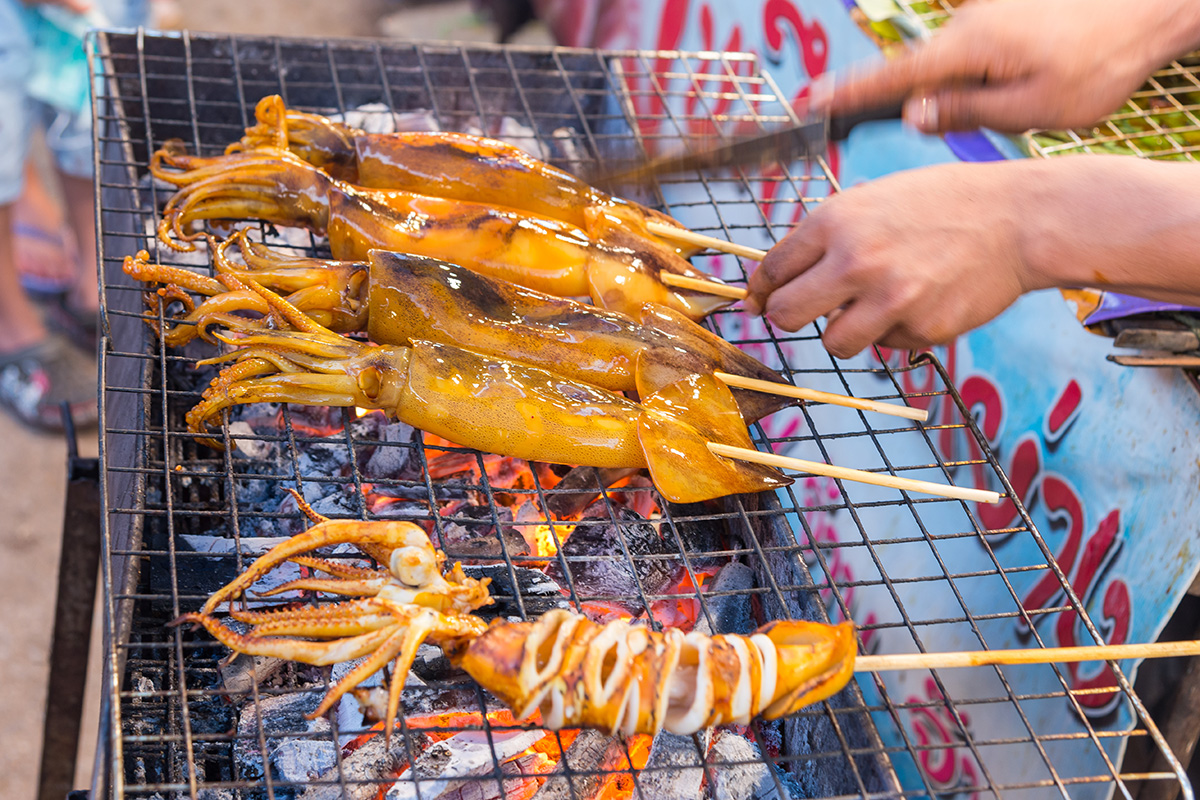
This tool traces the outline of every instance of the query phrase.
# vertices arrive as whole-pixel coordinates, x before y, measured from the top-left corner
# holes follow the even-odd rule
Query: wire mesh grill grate
[[[557,584],[552,597],[577,607],[613,606],[660,627],[682,615],[717,632],[736,607],[754,623],[785,617],[855,619],[865,651],[886,634],[903,634],[911,650],[924,650],[931,631],[954,628],[979,648],[989,647],[990,625],[1024,623],[1041,646],[1036,619],[1078,613],[1094,642],[1100,638],[1023,508],[1013,506],[1014,524],[989,531],[966,504],[837,482],[803,480],[777,496],[735,497],[713,506],[671,506],[646,482],[603,489],[584,517],[564,523],[549,510],[571,495],[552,468],[532,464],[515,480],[494,458],[406,432],[374,415],[281,408],[270,417],[229,415],[220,435],[237,446],[220,454],[194,442],[181,418],[211,375],[195,365],[213,351],[204,344],[169,351],[148,331],[141,290],[120,270],[123,257],[145,246],[161,264],[208,268],[153,244],[156,211],[169,195],[145,177],[148,154],[171,138],[182,139],[192,153],[215,154],[240,136],[259,97],[279,92],[289,106],[327,114],[381,114],[393,122],[506,136],[561,167],[579,170],[699,131],[723,136],[793,118],[773,83],[749,56],[330,42],[108,32],[91,39],[102,96],[96,116],[106,350],[101,369],[108,637],[108,784],[116,797],[276,797],[371,796],[434,739],[468,729],[487,740],[493,756],[468,779],[478,796],[552,796],[544,769],[500,758],[501,743],[535,726],[512,722],[467,679],[433,663],[418,671],[424,686],[410,686],[387,774],[359,775],[354,751],[364,732],[341,715],[311,724],[292,711],[273,718],[269,709],[324,692],[331,671],[274,662],[218,664],[227,652],[205,636],[165,625],[240,571],[268,538],[289,535],[305,525],[295,508],[281,504],[283,486],[297,488],[328,515],[363,519],[405,515],[429,523],[448,557],[490,575],[504,615],[530,618],[548,608],[547,596],[530,583],[549,573]],[[957,747],[974,766],[956,790],[967,796],[1068,797],[1073,786],[1104,782],[1130,797],[1132,780],[1176,780],[1180,770],[1141,777],[1121,774],[1113,745],[1136,735],[1160,739],[1119,670],[1119,692],[1143,721],[1128,733],[1092,724],[1063,668],[1051,667],[1060,688],[1039,694],[1015,691],[1004,666],[983,692],[963,693],[934,673],[922,674],[932,693],[910,697],[875,675],[782,723],[756,723],[736,734],[746,744],[731,757],[701,735],[686,740],[695,791],[717,792],[738,765],[758,776],[768,796],[871,797],[930,796],[945,790],[931,767]],[[839,464],[848,452],[873,454],[860,468],[909,477],[987,482],[1012,491],[944,366],[928,355],[909,362],[879,350],[871,364],[838,362],[823,351],[818,325],[791,335],[728,310],[710,317],[711,328],[802,385],[931,408],[933,421],[923,427],[829,407],[805,406],[789,425],[766,422],[752,427],[757,446]],[[646,199],[698,230],[749,244],[770,244],[809,206],[839,188],[828,165],[818,160],[757,175],[696,176],[665,183]],[[662,793],[663,776],[688,777],[689,770],[656,763],[635,738],[608,743],[608,761],[566,773],[567,797],[597,797],[596,774],[607,797]],[[1058,582],[1061,602],[1025,610],[1011,580],[1031,572]],[[1018,736],[973,730],[970,715],[994,706],[1009,709],[1021,726]],[[1042,767],[1038,780],[1009,780],[992,754],[1030,752]],[[998,541],[1034,536],[1046,561],[1006,564]],[[258,233],[273,245],[320,252],[323,242],[265,226]],[[438,796],[446,787],[429,775],[397,782],[394,796]],[[1041,729],[1027,711],[1048,702],[1062,709],[1075,728]],[[745,266],[730,256],[705,256],[693,262],[732,280],[745,280]],[[869,592],[886,598],[895,612],[858,620],[854,613]],[[728,589],[721,576],[732,561],[754,573],[747,584]],[[919,719],[939,719],[952,741],[932,741],[920,733]],[[944,597],[944,614],[916,616],[920,594]],[[915,782],[901,786],[894,763],[920,765]],[[845,520],[856,537],[831,539],[826,522]],[[922,566],[900,568],[898,554],[922,552]],[[987,560],[964,568],[958,557],[967,546]],[[850,558],[873,566],[848,578],[844,566]],[[616,564],[617,581],[595,578],[602,564]],[[407,465],[388,474],[373,465],[390,459]],[[604,551],[570,543],[601,540]],[[289,768],[304,754],[307,772]],[[982,601],[984,585],[1003,588]]]
[[[1129,155],[1156,160],[1197,161],[1200,144],[1200,51],[1171,62],[1155,72],[1117,111],[1103,118],[1090,128],[1067,130],[1033,130],[1023,135],[1024,145],[1033,156],[1046,157],[1075,153],[1104,153]],[[927,2],[900,0],[899,4],[921,30],[935,29],[948,21],[962,1],[938,0]]]

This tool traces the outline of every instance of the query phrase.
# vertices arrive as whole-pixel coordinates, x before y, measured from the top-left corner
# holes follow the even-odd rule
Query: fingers
[[[825,252],[826,228],[819,208],[794,227],[783,240],[773,247],[750,277],[747,285],[748,295],[743,304],[744,311],[756,317],[762,314],[772,293],[809,269],[818,262]]]
[[[925,44],[906,51],[887,62],[862,71],[852,71],[845,80],[838,83],[831,94],[826,90],[818,94],[822,102],[827,102],[829,113],[851,114],[893,103],[913,95],[922,87],[936,87],[953,83],[971,83],[981,81],[986,73],[986,66],[980,54],[970,48],[965,36],[957,35],[950,29]]]
[[[825,258],[813,268],[775,290],[766,301],[765,314],[772,324],[786,331],[796,331],[822,316],[837,314],[840,308],[853,300],[853,288],[845,278],[844,270],[833,259]]]
[[[839,358],[850,358],[883,338],[888,332],[893,320],[886,302],[878,298],[864,297],[848,305],[841,313],[831,316],[822,336],[822,340],[827,350],[833,355]]]
[[[953,89],[913,98],[905,105],[905,120],[926,134],[975,130],[984,127],[1007,133],[1020,133],[1035,126],[1033,109],[1038,108],[1029,85],[1023,81],[1015,84],[967,89]]]

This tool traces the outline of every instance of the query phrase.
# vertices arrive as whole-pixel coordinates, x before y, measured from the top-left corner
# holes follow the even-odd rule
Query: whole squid
[[[627,469],[647,468],[661,495],[674,502],[695,502],[737,493],[759,492],[792,482],[774,469],[715,456],[706,445],[713,441],[748,448],[753,446],[732,392],[710,375],[691,375],[634,402],[621,395],[550,371],[446,344],[416,340],[405,346],[372,345],[347,339],[315,323],[269,291],[248,280],[297,331],[276,331],[247,328],[237,338],[218,333],[216,337],[237,349],[206,363],[233,362],[212,381],[199,404],[187,414],[188,429],[201,436],[221,410],[240,403],[271,402],[380,409],[408,424],[465,446],[496,454],[553,463]]]
[[[607,193],[500,140],[463,133],[437,131],[369,133],[319,115],[287,109],[280,95],[271,95],[260,100],[255,108],[256,125],[249,127],[241,141],[227,148],[227,153],[273,147],[284,148],[336,178],[358,186],[379,189],[399,189],[426,195],[506,206],[570,224],[602,239],[608,226],[596,224],[601,216],[619,221],[624,228],[646,242],[663,242],[678,250],[680,245],[649,233],[645,224],[651,221],[682,228],[671,216]],[[695,252],[684,248],[683,256]]]
[[[334,259],[363,262],[371,249],[401,251],[447,260],[487,275],[559,297],[590,297],[595,305],[634,314],[646,301],[668,306],[695,320],[731,302],[711,294],[667,287],[658,276],[664,271],[701,280],[713,280],[695,270],[670,247],[630,235],[618,220],[600,216],[593,225],[605,235],[594,240],[586,230],[565,222],[508,207],[473,201],[434,197],[402,190],[365,189],[337,180],[285,150],[263,148],[211,158],[189,157],[175,144],[156,152],[149,166],[155,177],[182,187],[168,200],[159,224],[159,239],[174,249],[192,249],[190,241],[204,234],[186,232],[193,221],[209,219],[255,219],[286,226],[299,226],[327,236]]]
[[[213,323],[230,322],[229,314],[239,309],[269,315],[268,301],[245,285],[245,278],[286,295],[285,300],[314,320],[339,333],[362,331],[376,344],[403,345],[418,339],[450,344],[539,367],[612,391],[647,395],[692,373],[726,372],[782,383],[781,375],[676,311],[651,304],[643,305],[637,318],[527,289],[444,262],[407,254],[371,250],[369,263],[342,262],[286,256],[251,240],[242,232],[213,248],[217,278],[150,262],[146,253],[126,259],[124,271],[141,280],[174,284],[211,297],[197,308],[190,308],[185,321],[162,335],[170,346],[181,345]],[[739,407],[748,422],[759,419],[793,402],[774,395],[735,390]],[[236,242],[247,267],[241,269],[229,258],[228,249]]]

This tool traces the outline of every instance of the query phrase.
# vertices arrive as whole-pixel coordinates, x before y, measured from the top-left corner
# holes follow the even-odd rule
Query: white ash
[[[330,725],[327,720],[321,718],[311,722],[309,733],[326,733],[324,738],[285,738],[276,740],[269,744],[270,761],[280,779],[292,783],[306,783],[312,781],[336,766],[337,756],[337,748],[329,738]]]
[[[390,782],[400,766],[409,760],[409,753],[419,753],[429,744],[429,738],[426,734],[410,731],[407,736],[400,734],[394,735],[389,743],[381,736],[373,736],[351,752],[343,755],[341,764],[315,780],[298,795],[298,800],[375,800],[382,785]]]
[[[692,736],[680,736],[662,731],[654,737],[645,768],[638,773],[633,800],[693,800],[700,796],[701,785],[705,776],[703,765],[703,754],[707,750],[711,729],[707,729]]]
[[[229,423],[228,428],[230,438],[240,452],[250,459],[266,459],[274,456],[278,448],[278,443],[257,438],[257,434],[249,423],[243,420],[238,420]]]
[[[440,127],[437,118],[430,110],[418,110],[400,113],[391,112],[387,106],[381,103],[371,103],[359,106],[343,114],[333,114],[328,118],[371,133],[386,133],[416,131],[439,131]]]
[[[464,731],[429,747],[387,792],[388,800],[417,800],[436,800],[460,788],[472,778],[490,773],[498,762],[503,763],[532,746],[546,735],[545,731],[494,731]]]
[[[247,779],[262,778],[264,761],[260,743],[260,729],[269,754],[273,754],[287,737],[295,738],[297,734],[306,734],[313,730],[312,723],[304,717],[319,705],[323,693],[317,689],[280,695],[259,695],[257,703],[250,702],[242,710],[239,717],[233,751],[234,757],[240,768],[240,774]],[[285,752],[288,768],[299,768],[291,759],[298,754],[296,747]],[[334,744],[326,738],[325,743],[332,751]],[[324,721],[325,727],[328,731],[328,722]]]
[[[347,693],[339,701],[336,707],[339,739],[339,743],[344,746],[370,727],[359,703],[351,693]],[[366,659],[365,657],[351,661],[335,664],[331,669],[330,681],[331,685],[337,682]],[[383,671],[378,671],[358,684],[358,688],[369,689],[382,686]]]
[[[284,659],[266,656],[254,656],[238,653],[231,660],[218,665],[218,672],[221,678],[223,688],[231,694],[249,694],[257,681],[260,686],[279,673],[288,662]]]
[[[779,791],[779,786],[773,777],[771,768],[763,761],[760,751],[756,744],[732,731],[722,729],[715,732],[708,756],[711,780],[707,788],[708,796],[715,800],[784,800]]]
[[[503,785],[495,779],[485,779],[466,782],[461,786],[441,796],[441,800],[505,800],[512,797],[525,797],[538,788],[536,768],[542,758],[541,754],[534,753],[518,757],[500,764],[500,772],[505,778]]]
[[[364,474],[368,480],[375,480],[399,477],[408,465],[414,449],[409,445],[413,440],[414,428],[402,422],[393,422],[384,427],[380,438],[381,444],[377,446],[365,465]]]

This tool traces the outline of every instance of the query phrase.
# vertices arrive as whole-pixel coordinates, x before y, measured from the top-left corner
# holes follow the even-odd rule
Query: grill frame
[[[168,352],[155,339],[146,336],[140,297],[120,271],[120,258],[130,251],[130,242],[143,238],[147,212],[140,209],[136,169],[144,166],[145,158],[137,153],[137,136],[128,114],[98,110],[94,112],[94,130],[107,132],[117,125],[117,136],[99,136],[96,156],[98,227],[100,234],[100,260],[106,279],[102,281],[103,331],[101,371],[102,415],[101,461],[104,475],[102,529],[105,551],[103,571],[106,642],[106,678],[103,711],[108,731],[101,744],[109,747],[108,759],[101,759],[107,769],[98,773],[99,786],[117,797],[144,796],[160,790],[181,791],[193,796],[206,784],[189,758],[186,784],[129,786],[124,773],[130,768],[124,757],[125,741],[148,737],[113,736],[133,713],[122,713],[140,702],[161,701],[178,705],[182,730],[178,736],[186,753],[194,754],[197,741],[190,728],[189,702],[206,700],[206,690],[189,687],[184,693],[161,690],[142,692],[121,686],[128,674],[127,656],[136,646],[128,644],[131,630],[143,634],[137,605],[148,600],[140,564],[147,559],[152,572],[162,563],[176,565],[188,559],[177,547],[176,525],[181,521],[185,527],[220,518],[224,510],[189,508],[189,492],[170,488],[178,481],[202,482],[213,475],[190,466],[181,473],[175,470],[177,452],[194,452],[195,446],[177,425],[178,414],[172,405],[183,398],[172,389],[164,391],[155,384],[156,376],[170,375],[175,367],[193,360],[191,356]],[[246,125],[255,99],[246,89],[239,47],[244,46],[274,53],[276,67],[284,61],[284,51],[291,47],[326,52],[340,111],[345,111],[346,86],[338,81],[338,53],[368,53],[382,65],[385,52],[411,51],[426,59],[457,53],[472,76],[470,57],[477,53],[504,60],[513,70],[518,92],[531,121],[538,117],[521,88],[520,71],[511,65],[524,57],[547,57],[565,74],[564,59],[594,59],[600,64],[631,64],[635,76],[660,75],[634,92],[627,91],[629,74],[617,69],[606,75],[607,88],[620,87],[621,112],[630,131],[616,137],[620,144],[654,148],[657,137],[673,137],[694,122],[710,120],[726,98],[747,108],[760,95],[772,97],[777,104],[782,95],[767,74],[742,77],[739,71],[752,60],[734,54],[671,54],[684,64],[681,72],[655,70],[664,54],[633,52],[600,54],[586,50],[444,45],[387,45],[371,41],[310,42],[290,40],[184,34],[178,37],[153,37],[140,31],[96,35],[88,41],[92,52],[107,57],[101,67],[95,58],[89,59],[105,83],[107,96],[112,98],[114,60],[108,48],[108,36],[135,36],[143,115],[154,129],[154,115],[150,113],[151,84],[164,76],[145,68],[156,61],[145,45],[182,47],[185,56],[183,76],[166,75],[165,80],[181,80],[188,90],[186,102],[193,138],[189,146],[214,145],[214,140],[201,136],[201,124],[196,113],[198,78],[191,49],[226,43],[233,56],[242,125]],[[845,510],[854,517],[872,558],[881,566],[881,582],[899,600],[896,581],[888,578],[879,551],[891,546],[923,542],[932,549],[947,584],[952,588],[963,610],[962,619],[913,620],[905,613],[903,621],[890,627],[906,627],[920,647],[919,626],[965,622],[971,626],[982,643],[985,638],[956,583],[974,576],[952,572],[937,548],[945,538],[974,538],[984,545],[996,567],[995,574],[1003,578],[1014,601],[1018,598],[1007,576],[1019,568],[1005,567],[988,542],[988,533],[971,514],[972,529],[945,537],[926,529],[921,516],[926,504],[948,502],[901,496],[900,500],[853,502],[843,490],[840,501],[814,505],[803,502],[794,488],[785,494],[791,504],[786,508],[801,525],[791,534],[795,547],[763,550],[761,537],[754,532],[744,548],[721,551],[721,555],[763,560],[772,551],[791,556],[802,578],[789,585],[773,580],[759,590],[786,608],[792,592],[815,597],[822,586],[833,595],[835,608],[847,617],[851,614],[846,592],[856,587],[823,577],[830,575],[829,556],[839,545],[823,546],[808,523],[807,514]],[[875,468],[900,474],[912,471],[935,472],[940,480],[951,480],[952,471],[976,467],[993,471],[1001,487],[1010,496],[1016,495],[943,365],[930,353],[901,366],[892,366],[882,356],[880,369],[850,368],[825,355],[829,366],[796,365],[793,375],[810,380],[832,380],[834,389],[853,394],[862,384],[863,374],[882,375],[890,384],[890,392],[869,395],[874,399],[945,403],[957,413],[958,420],[917,429],[932,455],[928,463],[894,465],[889,457],[888,439],[894,431],[875,427],[861,412],[855,412],[862,427],[821,433],[822,416],[807,407],[802,411],[809,436],[769,437],[761,425],[753,427],[757,445],[811,446],[827,461],[842,440],[867,438],[879,452],[883,466]],[[751,203],[767,225],[748,223],[726,215],[724,197],[734,190],[751,187],[751,176],[739,173],[729,178],[681,179],[678,186],[667,183],[651,200],[686,218],[689,212],[708,205],[715,212],[711,218],[693,226],[699,231],[738,240],[765,233],[773,238],[770,220],[776,216],[774,209],[752,196]],[[914,703],[893,701],[879,676],[872,678],[882,702],[866,706],[877,715],[898,720],[923,708],[947,712],[958,725],[963,739],[977,756],[981,747],[997,746],[996,742],[975,737],[963,723],[963,709],[973,702],[997,702],[996,698],[955,700],[934,673],[934,679],[948,699],[941,702]],[[838,187],[824,161],[815,165],[821,174],[809,174],[794,166],[784,168],[774,180],[780,192],[774,195],[774,203],[803,207]],[[905,756],[917,763],[925,751],[937,748],[914,742],[903,725],[896,725],[902,743],[899,747],[883,745],[876,735],[864,752],[850,744],[838,724],[839,713],[825,704],[821,710],[806,712],[807,716],[824,715],[838,733],[844,761],[855,766],[862,757]],[[1101,637],[1020,501],[1016,502],[1020,521],[1014,532],[1034,536],[1047,563],[1018,569],[1047,569],[1055,575],[1065,594],[1064,604],[1039,612],[1049,614],[1077,611],[1089,635],[1098,643]],[[919,536],[901,540],[869,539],[858,514],[881,506],[907,510],[922,528]],[[731,499],[722,513],[687,515],[684,521],[713,521],[744,526],[748,531],[765,523],[786,523],[783,509],[748,508],[746,499]],[[1027,742],[1037,745],[1053,778],[1048,783],[1030,787],[1013,786],[986,774],[981,792],[994,797],[1006,791],[1052,788],[1065,796],[1074,779],[1061,777],[1043,746],[1043,739],[1030,728]],[[786,363],[785,349],[819,346],[820,326],[789,336],[766,328],[764,338],[729,337],[740,344],[759,345],[773,351]],[[1122,691],[1148,734],[1162,751],[1187,796],[1191,796],[1182,770],[1117,665],[1113,665]],[[981,457],[946,462],[935,447],[930,432],[941,429],[962,432],[980,448]],[[662,100],[662,121],[670,123],[665,133],[640,136],[639,124],[646,118],[637,109],[640,97]],[[176,669],[184,686],[188,686],[184,665],[188,654],[199,649],[178,631],[169,634],[170,643],[158,647],[171,651],[167,670]],[[179,590],[179,570],[172,566],[168,570],[169,593],[164,595],[175,615],[198,604],[202,597]],[[237,476],[230,453],[219,457],[188,458],[189,465],[220,461],[223,479],[229,484],[229,497],[236,497]],[[705,73],[698,71],[700,65],[721,67],[718,76],[731,82],[735,90],[695,91]],[[585,128],[585,142],[594,152],[605,153],[603,135],[592,132],[579,97],[571,91],[570,100]],[[153,549],[143,536],[146,519],[156,517],[166,521],[165,548]],[[268,443],[275,439],[291,448],[312,437],[297,430],[285,413],[285,428],[279,437],[257,437]],[[919,371],[929,374],[936,386],[927,392],[904,391],[901,377]],[[701,112],[689,114],[678,111],[678,80],[688,81]],[[743,114],[760,127],[789,120],[790,108],[775,114]],[[131,469],[110,463],[114,450],[134,450],[142,461]],[[1011,702],[1018,708],[1030,699],[1015,694],[1001,670],[995,669],[1007,693],[999,702]],[[1127,780],[1105,756],[1109,779],[1128,797]],[[499,524],[494,491],[484,476],[478,489],[489,498],[493,524]],[[432,79],[437,70],[421,60],[421,74],[430,97],[437,98]],[[356,465],[349,481],[362,501],[360,513],[366,515],[362,475]],[[1062,696],[1080,713],[1080,706],[1060,668],[1054,667],[1064,689]],[[243,512],[235,501],[227,506],[234,532],[240,530]],[[470,95],[480,116],[485,116],[481,91],[472,78]],[[711,325],[719,334],[732,326],[728,313],[718,313]],[[1086,738],[1101,752],[1101,735],[1081,713],[1087,727]],[[860,775],[855,775],[860,791],[852,797],[895,796],[890,790],[876,796],[867,790]],[[935,786],[926,777],[922,787],[899,794],[935,794]],[[646,606],[659,596],[646,592],[638,582],[638,600]],[[516,568],[515,559],[502,544],[504,565],[511,572]],[[352,460],[360,442],[347,433],[347,450]],[[1008,616],[1030,621],[1031,615],[1018,605]],[[693,595],[710,621],[706,595],[697,593]],[[152,497],[155,483],[168,487],[158,502]],[[695,586],[695,574],[680,543],[682,559]],[[160,442],[163,456],[157,466],[150,449]],[[535,493],[544,510],[547,493],[538,484]],[[147,423],[156,415],[167,423],[160,430]],[[636,563],[622,534],[620,543],[627,559]],[[276,796],[269,776],[264,789],[267,796]],[[699,186],[704,193],[689,202],[686,197]],[[112,181],[123,167],[127,172],[123,183]],[[666,525],[679,534],[668,508]],[[427,477],[429,499],[433,500],[436,490]],[[804,559],[795,554],[812,558],[815,578]],[[127,194],[125,209],[116,197],[122,193]],[[523,600],[517,592],[516,606],[523,611]],[[603,499],[612,515],[612,505],[607,493]],[[260,744],[265,751],[266,737],[260,729]],[[223,141],[231,141],[241,132],[239,128]],[[420,458],[426,459],[425,448],[416,448]],[[1034,634],[1038,646],[1044,646],[1035,627]],[[114,522],[123,517],[130,517],[128,525]],[[150,133],[155,144],[162,143],[157,133]],[[166,196],[157,196],[154,204],[159,205]],[[288,83],[280,77],[281,88]],[[291,477],[300,477],[298,468]],[[311,110],[336,110],[328,107]]]

